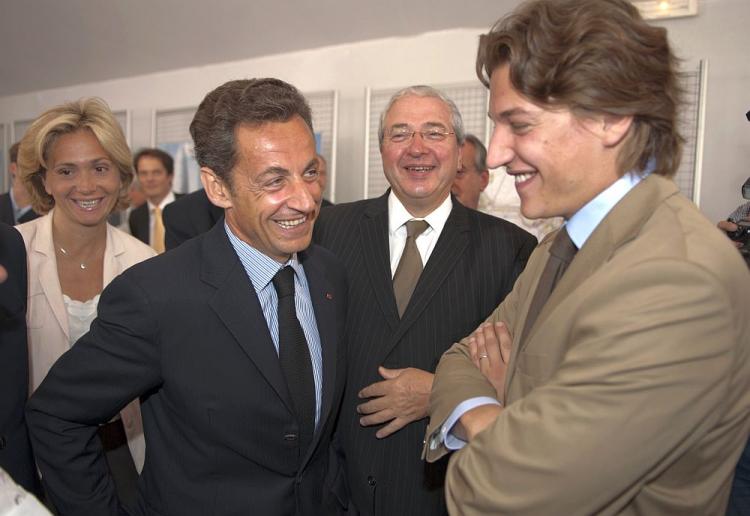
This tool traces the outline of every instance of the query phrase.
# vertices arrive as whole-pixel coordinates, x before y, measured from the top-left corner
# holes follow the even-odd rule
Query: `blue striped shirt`
[[[314,378],[316,403],[315,418],[316,427],[319,422],[322,398],[322,355],[320,339],[308,285],[304,270],[295,253],[287,263],[281,264],[236,237],[225,222],[225,231],[248,276],[259,301],[278,355],[279,349],[278,298],[276,290],[272,283],[272,279],[279,270],[288,265],[294,269],[295,275],[295,304],[297,316],[306,338],[311,359]]]

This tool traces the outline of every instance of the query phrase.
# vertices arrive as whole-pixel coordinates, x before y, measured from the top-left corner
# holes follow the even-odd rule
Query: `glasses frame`
[[[407,145],[411,143],[415,135],[416,134],[420,134],[423,142],[427,144],[434,144],[443,142],[451,135],[455,135],[455,131],[443,131],[436,128],[430,128],[432,129],[420,130],[414,130],[410,129],[404,130],[400,130],[396,133],[390,132],[385,136],[389,143],[396,145]],[[429,139],[426,135],[428,134],[441,134],[442,138],[438,140]],[[399,137],[404,135],[406,139],[402,141],[394,141],[393,136]]]

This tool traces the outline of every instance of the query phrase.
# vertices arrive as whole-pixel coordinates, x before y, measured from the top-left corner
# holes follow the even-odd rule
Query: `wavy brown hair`
[[[671,177],[679,166],[683,139],[678,132],[676,117],[682,93],[676,71],[677,61],[670,48],[665,29],[647,24],[633,5],[625,0],[533,0],[522,3],[515,11],[496,22],[489,33],[481,36],[476,64],[477,76],[488,88],[490,75],[501,65],[509,64],[510,80],[516,90],[531,101],[548,107],[566,107],[581,119],[598,113],[633,117],[633,122],[618,158],[619,175],[631,170],[643,171],[652,157],[655,161],[654,173]]]

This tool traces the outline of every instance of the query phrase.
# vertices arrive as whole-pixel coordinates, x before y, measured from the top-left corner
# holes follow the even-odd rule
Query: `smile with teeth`
[[[415,173],[425,173],[430,171],[434,169],[435,168],[434,166],[426,165],[420,165],[418,166],[408,166],[404,167],[407,171]]]
[[[74,202],[80,207],[85,210],[90,211],[94,209],[98,206],[102,199],[90,199],[88,200],[75,200]]]
[[[518,174],[514,174],[515,183],[518,184],[518,183],[522,183],[532,178],[535,174],[536,173],[516,173]]]
[[[280,220],[275,222],[283,228],[286,229],[291,229],[296,227],[304,223],[307,219],[307,216],[296,219],[290,220]]]

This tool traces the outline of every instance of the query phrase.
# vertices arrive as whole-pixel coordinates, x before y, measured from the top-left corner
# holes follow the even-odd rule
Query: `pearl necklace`
[[[67,251],[63,247],[59,246],[59,249],[61,253],[67,257],[69,257],[69,255]],[[87,269],[87,265],[83,262],[79,262],[81,263],[79,265],[81,270],[85,270]]]

